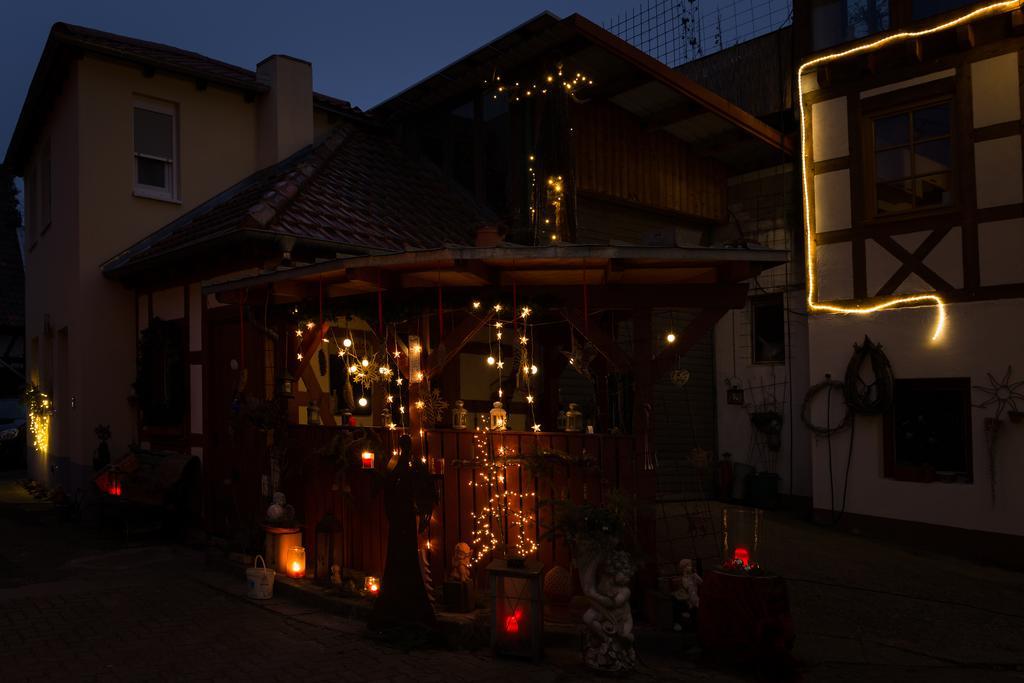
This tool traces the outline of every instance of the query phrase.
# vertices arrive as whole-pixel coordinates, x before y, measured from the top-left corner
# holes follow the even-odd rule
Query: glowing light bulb
[[[473,301],[472,304],[472,308],[474,309],[478,309],[482,306],[480,301]]]
[[[538,367],[535,365],[531,365],[530,368],[530,373],[534,375],[538,374]]]
[[[347,337],[343,339],[342,343],[343,347],[347,349],[352,347],[352,341],[351,339]]]
[[[488,365],[493,365],[496,363],[496,359],[492,356],[488,356],[486,361]]]
[[[667,343],[671,344],[675,342],[676,340],[676,336],[673,332],[669,332],[666,336],[666,339]]]
[[[358,400],[358,405],[361,407],[366,407],[368,404],[368,400],[364,397],[361,396]]]
[[[361,361],[361,365],[364,367],[368,367],[370,363],[368,359],[364,357]]]

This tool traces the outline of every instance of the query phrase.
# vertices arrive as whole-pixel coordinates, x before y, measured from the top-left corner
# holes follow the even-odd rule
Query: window
[[[873,175],[874,199],[874,213],[878,216],[952,205],[951,102],[945,101],[924,106],[907,111],[882,115],[871,120],[870,128],[873,162],[868,162]]]
[[[173,106],[148,102],[137,103],[133,111],[133,127],[135,175],[134,190],[137,195],[154,198],[172,200],[177,199],[176,164],[176,152],[177,148],[175,111]]]
[[[911,15],[913,20],[917,20],[926,18],[954,10],[969,5],[976,4],[977,0],[912,0],[911,7]]]
[[[889,28],[889,0],[811,0],[811,16],[812,50],[819,51],[846,42],[874,34]]]
[[[773,294],[751,300],[752,363],[757,364],[779,364],[785,362],[785,331],[783,294]]]
[[[972,468],[970,382],[969,378],[943,378],[939,379],[895,379],[893,408],[885,418],[884,475],[888,478],[906,481],[927,482],[935,481],[969,483],[973,481]]]

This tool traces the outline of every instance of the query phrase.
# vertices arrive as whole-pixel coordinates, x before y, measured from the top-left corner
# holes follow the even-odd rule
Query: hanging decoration
[[[26,405],[28,414],[29,430],[32,437],[32,444],[38,453],[44,457],[48,454],[49,446],[50,420],[54,412],[52,403],[47,394],[43,392],[35,384],[29,384],[24,391],[22,402]]]
[[[442,422],[448,407],[448,402],[442,398],[440,391],[436,389],[431,390],[427,384],[423,383],[420,390],[420,398],[416,404],[416,408],[420,410],[422,419],[425,426],[434,426]]]
[[[995,407],[995,416],[985,418],[984,425],[990,472],[990,491],[992,504],[995,505],[997,494],[997,472],[996,443],[1002,424],[1002,416],[1005,411],[1012,422],[1019,423],[1024,417],[1018,407],[1017,401],[1024,401],[1024,392],[1020,389],[1024,384],[1024,380],[1011,383],[1012,367],[1008,365],[1006,372],[998,381],[992,373],[985,373],[990,386],[973,386],[974,390],[982,393],[986,398],[979,404],[973,404],[977,408]]]
[[[502,445],[495,447],[495,435],[487,429],[476,432],[474,439],[474,460],[477,476],[469,485],[483,493],[485,501],[479,512],[473,512],[474,528],[470,541],[474,549],[473,563],[480,562],[491,553],[503,547],[506,557],[526,557],[536,552],[539,547],[530,532],[534,528],[535,516],[526,509],[525,500],[536,497],[534,492],[527,493],[509,488],[510,468],[521,468],[521,464],[509,462],[516,454]]]
[[[593,79],[581,72],[567,73],[563,65],[559,64],[553,69],[549,70],[538,77],[526,80],[503,80],[501,75],[496,74],[492,79],[484,81],[483,86],[491,89],[492,99],[496,100],[503,96],[515,102],[528,98],[544,96],[550,93],[563,93],[576,98],[581,91],[594,85]]]

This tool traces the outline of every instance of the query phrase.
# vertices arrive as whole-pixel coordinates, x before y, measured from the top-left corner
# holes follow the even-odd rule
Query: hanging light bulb
[[[496,359],[492,356],[488,356],[487,359],[487,364],[492,366],[496,364]]]
[[[366,357],[361,360],[361,364],[364,368],[369,366],[370,362]]]
[[[352,374],[356,374],[359,370],[359,366],[356,364],[354,364],[349,367],[349,373]]]
[[[671,344],[675,342],[676,340],[676,336],[674,332],[670,332],[666,335],[666,339],[667,343]]]
[[[538,367],[535,365],[531,365],[530,368],[530,373],[534,375],[538,374]]]
[[[368,405],[368,401],[365,396],[361,396],[358,400],[358,405],[361,407],[365,407]]]
[[[352,341],[351,339],[347,337],[343,339],[342,343],[343,347],[347,349],[352,347]]]

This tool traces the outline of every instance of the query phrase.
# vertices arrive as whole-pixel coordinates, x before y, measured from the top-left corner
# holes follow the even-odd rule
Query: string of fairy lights
[[[536,493],[510,490],[508,484],[510,467],[522,468],[521,464],[510,464],[509,460],[515,457],[515,452],[501,444],[495,449],[493,431],[479,428],[474,436],[475,459],[478,465],[477,476],[468,483],[471,488],[487,491],[485,501],[480,510],[471,512],[474,526],[471,536],[471,543],[475,551],[471,560],[473,564],[479,562],[502,545],[514,549],[518,556],[525,557],[536,552],[539,546],[529,532],[536,518],[523,504],[527,499],[536,497]]]

